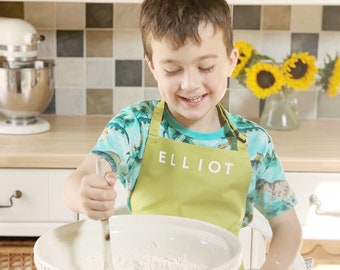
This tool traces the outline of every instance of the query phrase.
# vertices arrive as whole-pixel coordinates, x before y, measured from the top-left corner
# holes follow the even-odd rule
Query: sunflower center
[[[304,63],[299,59],[296,63],[295,61],[295,67],[290,69],[290,73],[292,77],[292,78],[297,79],[303,78],[305,75],[308,69],[308,65]]]
[[[242,62],[241,57],[242,59],[245,58],[245,54],[242,52],[241,52],[238,58],[237,63],[238,64],[240,64]]]
[[[265,89],[266,88],[270,88],[275,83],[275,79],[274,75],[270,72],[263,70],[257,74],[257,83],[260,87]]]

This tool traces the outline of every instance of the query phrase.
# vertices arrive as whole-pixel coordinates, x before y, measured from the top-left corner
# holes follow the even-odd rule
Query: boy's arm
[[[265,262],[261,268],[261,270],[291,270],[293,264],[297,255],[299,254],[301,246],[302,240],[302,231],[301,226],[299,222],[294,207],[273,218],[269,220],[269,221],[273,234]]]

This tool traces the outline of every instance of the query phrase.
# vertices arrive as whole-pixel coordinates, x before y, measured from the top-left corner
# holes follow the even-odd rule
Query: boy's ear
[[[238,61],[239,53],[237,49],[235,48],[233,48],[230,54],[229,59],[229,63],[227,73],[227,77],[230,77],[233,71],[236,66]]]
[[[145,59],[151,72],[152,73],[155,80],[157,81],[155,70],[153,64],[151,60],[150,62],[150,59],[146,56],[145,55]]]
[[[154,76],[154,68],[152,62],[153,61],[149,61],[151,60],[146,56],[145,55],[145,59],[148,65],[150,70],[153,74]]]

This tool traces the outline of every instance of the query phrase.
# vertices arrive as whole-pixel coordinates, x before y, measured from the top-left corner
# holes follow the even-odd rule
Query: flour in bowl
[[[185,256],[179,256],[169,254],[160,256],[156,256],[143,254],[133,255],[128,257],[126,256],[115,256],[113,259],[114,270],[161,270],[159,269],[165,270],[179,270],[177,269],[186,270],[207,270],[211,268],[206,265],[201,264],[197,264],[189,262]]]

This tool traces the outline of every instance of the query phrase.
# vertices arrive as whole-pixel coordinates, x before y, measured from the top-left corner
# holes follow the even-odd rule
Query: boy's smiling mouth
[[[189,98],[185,97],[180,97],[183,99],[187,102],[194,103],[198,103],[203,100],[203,99],[206,95],[205,93],[204,95],[192,97],[187,97]]]

